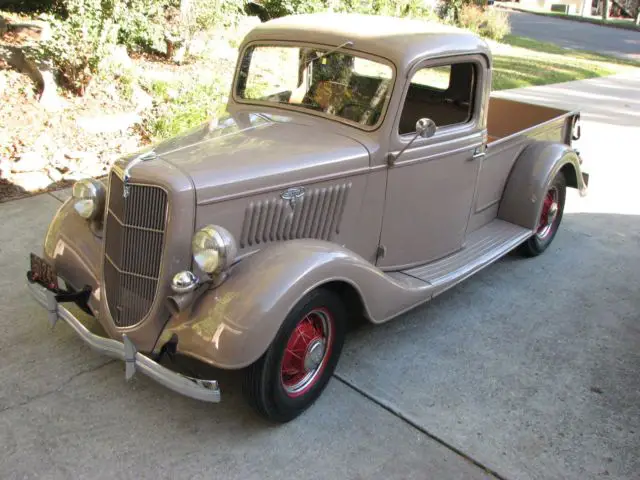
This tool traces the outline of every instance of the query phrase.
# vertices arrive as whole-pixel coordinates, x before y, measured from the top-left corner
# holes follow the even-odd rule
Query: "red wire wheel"
[[[529,257],[533,257],[541,254],[547,249],[553,240],[559,228],[562,219],[566,195],[566,181],[563,174],[559,173],[548,188],[542,200],[540,215],[533,235],[519,247],[520,253]]]
[[[548,190],[545,196],[540,217],[536,235],[542,240],[546,239],[552,233],[559,210],[559,193],[557,187],[554,186]]]
[[[281,364],[281,381],[286,394],[291,397],[298,397],[311,389],[321,375],[331,354],[334,337],[334,320],[330,312],[325,308],[315,308],[301,319],[294,329],[289,338],[286,346]]]
[[[309,293],[294,306],[284,320],[268,349],[257,361],[246,369],[243,390],[250,405],[262,416],[272,421],[287,422],[295,418],[312,405],[323,392],[335,369],[346,337],[347,311],[340,296],[332,290],[320,288]]]

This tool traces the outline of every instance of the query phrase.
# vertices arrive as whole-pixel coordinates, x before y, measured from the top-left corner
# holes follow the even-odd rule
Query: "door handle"
[[[486,156],[486,150],[483,145],[482,147],[476,147],[470,160],[470,161],[474,161],[482,158]]]

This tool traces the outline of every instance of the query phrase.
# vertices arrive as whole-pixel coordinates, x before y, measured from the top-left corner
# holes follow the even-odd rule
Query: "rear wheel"
[[[287,316],[271,345],[262,357],[247,369],[244,387],[245,394],[249,402],[262,416],[277,422],[286,422],[295,418],[312,405],[322,392],[335,369],[344,342],[346,322],[346,311],[339,297],[327,290],[319,289],[312,292],[300,301]]]
[[[540,216],[535,234],[520,246],[520,251],[523,255],[531,257],[539,255],[545,251],[551,243],[557,232],[562,219],[566,195],[566,181],[562,173],[558,173],[545,195]]]

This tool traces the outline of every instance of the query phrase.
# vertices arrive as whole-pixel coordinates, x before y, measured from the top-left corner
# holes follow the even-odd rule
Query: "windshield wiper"
[[[312,59],[308,60],[305,64],[305,68],[311,63],[329,55],[333,53],[346,46],[352,47],[354,43],[354,42],[349,40],[326,52],[317,56]]]

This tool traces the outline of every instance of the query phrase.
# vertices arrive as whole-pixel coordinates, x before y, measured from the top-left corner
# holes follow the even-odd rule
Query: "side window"
[[[415,132],[416,121],[422,118],[431,118],[438,127],[465,123],[471,120],[473,113],[473,101],[476,82],[476,68],[474,63],[467,62],[448,65],[423,68],[416,72],[411,80],[399,124],[399,133],[403,135]]]

